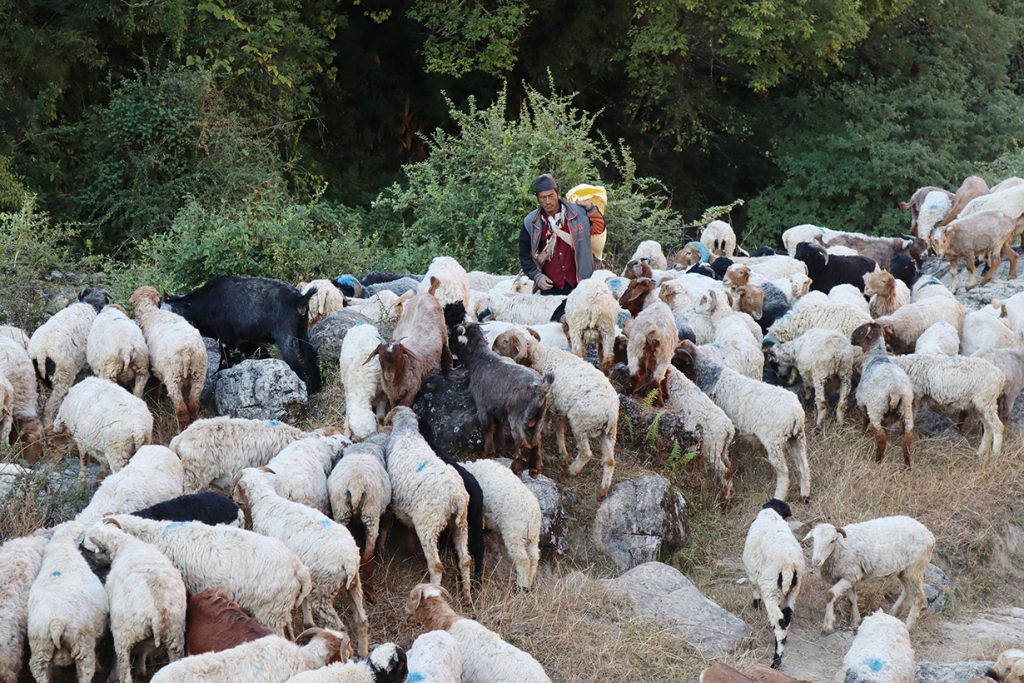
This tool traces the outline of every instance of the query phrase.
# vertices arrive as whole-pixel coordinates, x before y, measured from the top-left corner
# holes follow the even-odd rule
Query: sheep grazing
[[[290,443],[306,436],[305,432],[275,420],[266,421],[222,416],[197,421],[171,440],[169,447],[181,459],[184,475],[184,493],[198,493],[212,484],[226,491],[232,484],[234,476],[244,468],[264,466]]]
[[[386,643],[375,648],[364,661],[338,662],[325,667],[304,672],[288,679],[288,683],[337,683],[341,680],[345,683],[403,683],[407,680],[408,672],[406,652],[394,643]]]
[[[1017,344],[1016,334],[1000,318],[993,315],[989,306],[984,309],[970,312],[965,315],[960,349],[960,353],[965,356],[974,355],[981,351],[999,348],[1008,348]]]
[[[320,279],[307,283],[299,283],[297,288],[304,297],[312,290],[312,295],[308,298],[307,315],[307,327],[311,328],[322,320],[345,306],[345,297],[339,286],[330,280]]]
[[[432,584],[419,584],[411,590],[407,605],[407,611],[428,630],[445,630],[456,640],[462,659],[462,683],[551,683],[542,666],[533,657],[503,640],[501,636],[483,626],[479,622],[459,616],[448,604],[450,597],[444,589]]]
[[[379,343],[363,363],[370,363],[373,358],[379,357],[381,369],[381,384],[391,406],[411,406],[427,377],[440,366],[446,375],[451,367],[451,353],[448,346],[448,335],[443,311],[438,301],[432,294],[441,284],[435,277],[429,293],[416,295],[405,306],[392,336],[392,341]]]
[[[173,521],[182,522],[197,521],[211,526],[221,524],[244,528],[244,514],[233,501],[223,495],[212,492],[204,492],[178,496],[132,512],[136,516],[156,521]],[[132,461],[139,460],[141,452]]]
[[[480,327],[491,346],[500,334],[511,329],[520,330],[526,332],[531,330],[539,336],[542,345],[566,351],[571,350],[564,324],[558,323],[549,323],[527,326],[496,321],[480,323]]]
[[[434,630],[418,636],[407,653],[408,670],[408,678],[417,681],[428,681],[432,683],[462,683],[462,659],[457,641],[446,631]]]
[[[790,311],[791,306],[784,292],[771,282],[766,282],[761,285],[747,284],[736,287],[730,297],[730,303],[737,311],[747,313],[756,321],[763,335],[780,318]]]
[[[176,414],[179,428],[183,430],[198,417],[200,396],[205,382],[208,358],[205,346],[199,332],[182,317],[171,311],[161,309],[159,293],[153,287],[139,287],[128,300],[134,306],[135,318],[142,330],[148,347],[152,373],[166,388]],[[189,398],[186,405],[185,394]]]
[[[102,472],[116,472],[126,465],[134,454],[152,439],[153,418],[144,400],[130,393],[122,387],[108,380],[90,377],[71,388],[61,406],[53,423],[53,433],[57,435],[68,433],[75,441],[80,457],[80,473],[84,472],[86,459],[90,457],[100,463]]]
[[[959,218],[938,231],[932,246],[937,255],[950,261],[950,290],[956,292],[958,288],[958,275],[959,263],[962,259],[966,264],[968,276],[965,286],[970,291],[975,285],[975,262],[977,258],[987,259],[989,269],[982,279],[980,284],[985,285],[992,280],[1001,262],[1001,254],[1010,260],[1009,279],[1016,279],[1018,256],[1011,246],[1019,221],[999,211],[984,211]]]
[[[239,645],[231,649],[191,656],[172,663],[159,670],[152,679],[152,683],[206,683],[210,681],[221,683],[253,683],[257,681],[285,681],[298,674],[348,659],[352,651],[346,633],[327,629],[311,628],[301,633],[294,643],[276,635],[272,635]]]
[[[674,317],[670,308],[664,303],[659,301],[641,312],[632,323],[627,350],[628,364],[631,380],[629,394],[635,395],[648,392],[653,388],[659,389],[661,406],[667,398],[666,374],[676,348],[678,336]]]
[[[186,637],[186,651],[189,656],[226,650],[241,644],[274,634],[274,632],[247,614],[218,588],[208,588],[189,597],[187,602],[185,627]]]
[[[914,301],[912,292],[912,301],[889,315],[880,317],[876,319],[886,330],[886,341],[896,354],[912,353],[918,340],[934,323],[944,322],[950,325],[957,334],[959,343],[959,333],[963,326],[964,310],[958,301],[950,296],[930,296]],[[926,288],[930,290],[938,290],[948,295],[948,290],[941,286]]]
[[[653,280],[647,277],[639,277],[631,280],[626,289],[620,297],[618,302],[621,307],[629,312],[634,319],[651,303],[653,303],[656,286]]]
[[[457,260],[448,256],[440,256],[433,259],[417,290],[417,294],[423,295],[429,293],[435,297],[442,309],[446,310],[446,322],[451,327],[464,321],[461,319],[448,320],[451,316],[447,307],[457,303],[462,305],[464,309],[469,307],[470,299],[470,287],[467,272]]]
[[[602,370],[607,376],[611,371],[616,331],[616,321],[620,308],[605,284],[591,279],[582,281],[566,298],[565,320],[568,325],[570,342],[574,354],[583,358],[589,345],[595,344]]]
[[[80,553],[78,547],[84,534],[84,524],[69,522],[57,527],[43,552],[41,564],[28,593],[27,635],[31,651],[29,666],[35,681],[52,681],[53,667],[75,665],[79,683],[92,681],[97,666],[96,647],[108,627],[108,598],[103,586]]]
[[[804,542],[812,541],[812,571],[820,570],[822,578],[832,585],[827,599],[823,630],[830,634],[835,628],[835,601],[848,591],[851,605],[851,625],[856,629],[861,621],[856,592],[857,584],[867,579],[880,578],[896,575],[902,585],[902,591],[890,612],[897,617],[904,605],[909,605],[907,628],[912,628],[926,600],[923,588],[924,572],[931,558],[935,542],[934,536],[923,524],[908,516],[897,516],[876,519],[840,527],[825,523],[816,525],[804,538]]]
[[[781,377],[789,376],[791,383],[795,380],[794,376],[797,372],[803,380],[805,389],[811,388],[811,395],[816,407],[816,428],[821,429],[828,407],[825,389],[829,380],[837,379],[839,383],[839,396],[836,408],[837,423],[842,423],[845,415],[847,398],[851,390],[854,361],[854,350],[848,339],[841,334],[830,330],[811,329],[793,341],[775,345],[769,351],[769,357],[776,366]]]
[[[710,250],[701,241],[691,241],[681,249],[677,251],[674,257],[674,261],[676,266],[683,269],[687,269],[699,263],[707,263],[710,259]]]
[[[377,358],[364,362],[380,343],[380,334],[374,326],[362,323],[349,330],[342,343],[339,362],[339,377],[344,387],[346,416],[342,429],[344,434],[360,440],[377,431],[379,421],[385,416],[387,399],[381,384],[381,364]]]
[[[292,612],[305,603],[312,588],[309,570],[302,563],[280,540],[226,525],[211,526],[198,522],[160,522],[129,515],[112,515],[104,518],[103,524],[112,524],[142,541],[153,544],[171,561],[181,574],[188,591],[193,594],[208,588],[221,586],[228,597],[278,634],[292,635]]]
[[[468,533],[467,516],[469,497],[461,479],[454,469],[438,459],[420,434],[416,414],[409,408],[401,406],[392,410],[389,416],[393,426],[386,450],[386,467],[392,486],[392,511],[399,520],[415,529],[425,556],[431,583],[440,586],[443,568],[437,548],[438,535],[447,527],[453,526],[453,540],[457,555],[464,598],[470,599],[470,559],[467,548]]]
[[[1003,373],[1005,380],[1003,392],[999,400],[999,414],[1004,423],[1009,424],[1013,411],[1014,404],[1024,387],[1024,349],[1018,348],[1003,348],[1001,349],[989,349],[977,352],[975,356],[990,363]]]
[[[334,467],[328,478],[327,484],[332,514],[335,521],[348,526],[353,517],[358,517],[365,530],[365,541],[362,553],[362,563],[366,566],[374,556],[382,518],[391,500],[392,488],[384,463],[383,448],[376,444],[365,442],[346,447],[343,456]]]
[[[811,279],[811,290],[827,293],[834,287],[841,284],[850,284],[862,291],[865,285],[863,276],[875,270],[877,265],[872,259],[862,256],[843,256],[829,255],[822,245],[811,243],[802,243],[797,245],[795,258],[807,265],[807,274]]]
[[[915,661],[907,627],[902,621],[879,610],[864,619],[857,631],[856,636],[844,656],[842,668],[835,678],[842,683],[875,683],[879,681],[890,683],[915,683]]]
[[[310,601],[316,620],[333,628],[341,628],[342,622],[334,607],[335,597],[344,593],[350,606],[358,653],[365,657],[368,652],[368,627],[359,572],[360,554],[359,549],[348,529],[313,508],[281,497],[274,489],[274,471],[269,468],[254,469],[250,468],[241,472],[236,479],[233,496],[236,502],[249,508],[253,531],[268,537],[277,539],[296,554],[309,571],[313,584]],[[304,610],[304,626],[309,627],[314,624]]]
[[[30,464],[34,464],[42,454],[42,443],[44,435],[44,429],[39,417],[37,403],[37,381],[31,360],[26,350],[16,342],[4,336],[0,336],[0,374],[9,384],[11,389],[10,414],[19,438],[25,445],[22,454]],[[14,436],[13,432],[8,431],[8,440]],[[7,445],[10,441],[4,441],[2,445]]]
[[[96,317],[92,324],[87,337],[86,356],[89,365],[94,375],[129,388],[135,396],[141,397],[150,375],[149,353],[143,333],[137,324],[128,317],[123,307],[110,303]]]
[[[648,262],[653,269],[666,270],[668,266],[667,260],[664,254],[660,243],[654,240],[645,240],[638,244],[630,260],[643,260]]]
[[[483,296],[481,302],[478,306],[483,306],[480,311],[478,317],[480,321],[492,320],[523,325],[537,325],[549,322],[559,322],[555,318],[555,313],[561,309],[567,297],[556,295],[537,296],[530,294],[512,294],[504,295],[496,293],[491,293]]]
[[[68,391],[74,383],[79,372],[85,367],[87,340],[90,328],[97,315],[97,309],[91,304],[79,302],[72,304],[53,315],[32,334],[27,349],[36,372],[45,384],[51,387],[51,393],[44,407],[44,423],[49,426]]]
[[[181,495],[183,488],[183,475],[180,461],[176,455],[167,448],[157,445],[148,445],[140,448],[123,468],[104,479],[86,507],[74,519],[85,524],[93,524],[107,514],[132,512],[141,508]]]
[[[87,533],[83,545],[111,560],[111,568],[105,582],[110,612],[110,627],[114,642],[117,680],[132,683],[132,655],[136,654],[142,676],[146,675],[147,659],[154,649],[165,648],[172,663],[185,655],[186,590],[180,574],[170,561],[152,545],[140,541],[109,524],[98,524]]]
[[[856,399],[859,406],[865,410],[876,441],[876,462],[881,462],[887,445],[887,436],[884,419],[894,412],[903,423],[903,455],[906,468],[911,466],[910,446],[912,442],[914,422],[913,400],[914,396],[913,385],[906,373],[891,360],[886,351],[884,329],[878,322],[872,322],[861,328],[853,335],[853,340],[864,352],[860,379],[856,391]]]
[[[49,540],[46,535],[38,534],[33,536],[12,539],[0,546],[0,681],[7,683],[17,683],[23,664],[23,654],[26,643],[30,588],[38,573],[42,560],[44,550]]]
[[[23,349],[27,349],[30,338],[25,331],[18,327],[7,325],[0,325],[0,337],[4,337],[19,344]]]
[[[849,284],[840,284],[832,288],[828,293],[828,301],[845,302],[857,307],[864,313],[870,313],[869,304],[862,291]]]
[[[510,428],[516,447],[512,468],[517,475],[527,468],[535,478],[542,468],[540,443],[554,376],[549,373],[543,377],[532,369],[508,362],[489,348],[482,332],[476,323],[458,327],[457,350],[459,358],[469,372],[469,388],[474,400],[484,437],[484,457],[494,457],[498,448],[503,448],[505,424]]]
[[[754,436],[760,441],[776,473],[776,484],[773,498],[785,501],[789,486],[789,470],[786,459],[788,454],[799,472],[799,492],[802,499],[809,500],[810,475],[806,452],[805,415],[798,398],[789,391],[754,380],[705,359],[695,345],[685,340],[675,352],[672,364],[712,399],[733,422],[737,434]]]
[[[347,438],[340,435],[325,436],[314,435],[291,442],[268,462],[267,466],[275,471],[274,487],[279,495],[291,501],[308,506],[325,514],[330,514],[330,503],[328,491],[328,476],[341,455],[344,448],[350,444]]]
[[[736,250],[736,236],[731,226],[726,222],[719,220],[715,220],[708,224],[703,230],[700,237],[700,242],[714,255],[726,256],[731,258]]]
[[[319,391],[322,383],[315,350],[307,336],[307,318],[309,302],[316,290],[310,289],[304,294],[288,283],[270,278],[222,276],[212,279],[200,288],[186,295],[165,297],[165,304],[169,310],[183,317],[196,327],[202,335],[216,339],[229,349],[235,349],[242,345],[275,343],[285,362],[305,383],[310,394]]]
[[[767,330],[765,339],[773,339],[777,342],[788,342],[815,328],[835,331],[846,336],[851,335],[856,328],[871,321],[871,315],[848,303],[825,300],[819,303],[812,301],[805,301],[808,295],[786,315],[780,318]],[[822,296],[818,293],[813,296]]]
[[[600,438],[603,473],[597,498],[602,499],[607,495],[613,479],[615,466],[615,448],[619,410],[618,395],[608,380],[590,364],[566,352],[541,346],[536,337],[512,329],[500,335],[494,344],[495,351],[535,370],[554,377],[550,398],[550,410],[554,417],[557,443],[564,467],[569,458],[565,443],[565,425],[567,420],[577,442],[577,457],[567,469],[572,476],[578,475],[592,457],[590,443],[592,437]]]
[[[907,202],[900,201],[898,204],[901,211],[911,210],[912,218],[910,228],[910,235],[915,236],[922,234],[918,227],[918,220],[919,214],[923,207],[927,202],[928,195],[932,192],[936,192],[941,193],[944,197],[947,208],[952,204],[953,193],[941,188],[933,186],[926,186],[920,188],[915,191]],[[923,236],[927,236],[926,232]]]
[[[765,503],[748,530],[742,555],[743,564],[752,587],[755,608],[762,599],[769,623],[774,632],[775,644],[772,668],[779,669],[781,665],[787,634],[802,581],[806,570],[802,548],[786,521],[792,515],[789,506],[781,500],[773,499]]]
[[[889,315],[910,301],[910,291],[906,284],[896,278],[890,273],[884,270],[876,270],[863,276],[865,286],[864,293],[870,297],[869,306],[869,312],[874,317]]]

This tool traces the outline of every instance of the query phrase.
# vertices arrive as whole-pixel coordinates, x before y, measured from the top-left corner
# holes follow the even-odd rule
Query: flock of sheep
[[[738,256],[731,226],[716,220],[668,262],[659,243],[643,241],[621,275],[600,269],[567,296],[538,296],[527,279],[467,271],[451,257],[437,257],[423,277],[376,273],[291,285],[261,278],[219,278],[189,295],[161,300],[154,288],[141,286],[128,300],[135,318],[93,287],[29,335],[13,327],[0,328],[0,433],[34,466],[47,439],[73,439],[82,460],[95,459],[107,476],[76,519],[0,546],[0,682],[17,681],[27,644],[31,674],[48,681],[54,667],[76,665],[79,681],[92,681],[98,644],[108,631],[113,635],[117,681],[130,681],[155,649],[171,661],[154,674],[153,681],[452,681],[529,683],[549,680],[540,663],[476,621],[458,615],[444,589],[439,537],[447,529],[455,551],[458,585],[465,600],[482,577],[484,525],[500,533],[521,589],[531,588],[539,565],[540,506],[521,478],[540,473],[543,427],[553,424],[561,465],[574,477],[588,465],[596,439],[603,473],[596,495],[605,498],[613,484],[620,394],[649,398],[680,417],[715,474],[724,506],[734,494],[729,449],[737,437],[759,442],[776,473],[772,497],[749,526],[743,564],[776,639],[772,665],[778,669],[808,562],[789,525],[790,465],[795,466],[800,500],[812,496],[804,404],[783,385],[801,378],[820,430],[829,414],[828,387],[838,385],[835,419],[843,421],[851,394],[871,425],[879,461],[887,451],[887,421],[901,422],[903,462],[910,468],[915,405],[925,402],[963,417],[974,411],[983,425],[979,457],[999,455],[1004,425],[1024,384],[1024,292],[969,313],[939,280],[917,273],[929,249],[973,269],[977,255],[990,259],[989,279],[1019,231],[1024,208],[1024,180],[1014,179],[983,193],[970,178],[956,195],[930,187],[913,194],[911,236],[885,239],[802,224],[782,233],[786,252]],[[831,584],[823,628],[835,629],[834,601],[848,594],[855,637],[839,680],[913,681],[913,654],[908,633],[924,607],[923,576],[936,542],[930,531],[911,517],[896,516],[837,527],[819,523],[808,535],[812,566]],[[272,341],[313,392],[321,381],[306,330],[344,307],[367,317],[344,335],[338,363],[346,400],[343,426],[305,431],[280,422],[224,417],[197,419],[208,362],[203,335],[231,347]],[[371,649],[362,582],[371,580],[374,555],[395,519],[416,532],[430,581],[411,588],[407,609],[426,629],[407,652],[393,642]],[[455,361],[465,367],[484,440],[484,459],[459,463],[436,444],[430,425],[411,408],[428,376],[448,373]],[[896,576],[904,587],[891,612],[908,611],[906,623],[880,612],[861,620],[856,590],[864,580]],[[166,446],[153,444],[153,416],[142,394],[151,374],[168,392],[180,431]],[[0,464],[0,493],[29,468]],[[40,419],[38,380],[50,390]],[[490,459],[510,449],[511,468]],[[567,427],[575,439],[575,457],[566,444]],[[298,614],[305,630],[296,637],[292,626]],[[388,341],[377,327],[395,326]]]

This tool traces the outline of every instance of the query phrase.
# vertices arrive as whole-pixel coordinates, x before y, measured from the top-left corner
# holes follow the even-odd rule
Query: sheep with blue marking
[[[844,657],[842,667],[835,677],[836,683],[915,683],[915,655],[911,644],[907,626],[900,620],[879,610],[864,619]]]
[[[391,501],[392,491],[391,482],[384,464],[384,451],[381,445],[365,441],[345,447],[343,457],[336,463],[327,480],[327,485],[332,516],[339,523],[348,525],[354,517],[358,517],[365,529],[365,541],[361,560],[365,565],[373,558],[379,534],[381,521]]]
[[[457,641],[445,630],[432,630],[417,637],[408,653],[408,676],[405,683],[462,683],[462,660]]]
[[[328,435],[313,435],[291,442],[269,461],[267,466],[275,471],[274,487],[278,494],[291,501],[309,506],[326,514],[330,514],[330,504],[328,488],[328,477],[334,465],[340,458],[344,448],[350,444],[349,440],[339,434]]]
[[[0,547],[0,681],[7,683],[17,683],[23,664],[23,653],[27,641],[28,601],[30,588],[39,571],[44,551],[49,541],[49,532],[38,531],[31,536],[9,540]]]

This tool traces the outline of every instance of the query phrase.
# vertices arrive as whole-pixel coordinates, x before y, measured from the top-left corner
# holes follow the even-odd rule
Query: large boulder
[[[359,323],[370,324],[369,319],[357,312],[350,309],[342,309],[331,314],[316,324],[308,333],[311,344],[315,349],[322,367],[337,367],[343,341],[349,330]]]
[[[439,372],[435,372],[426,380],[414,404],[413,408],[422,421],[429,423],[438,445],[454,455],[479,457],[483,449],[483,437],[474,401],[469,391],[469,374],[465,368],[454,368],[447,379]]]
[[[301,416],[307,403],[307,392],[305,384],[285,362],[277,359],[247,360],[231,368],[219,371],[216,376],[215,400],[218,415],[255,419],[276,419],[291,422]]]
[[[201,402],[209,404],[215,404],[215,398],[216,376],[220,369],[221,357],[220,345],[218,341],[207,337],[202,338],[207,354],[207,367],[203,390],[201,394]]]
[[[519,476],[526,486],[538,499],[542,516],[540,539],[540,546],[551,548],[557,555],[563,555],[568,551],[567,521],[562,502],[562,495],[556,483],[550,478],[545,475],[541,474],[534,478],[526,470]],[[511,460],[507,458],[495,459],[508,468],[511,464]]]
[[[951,663],[935,663],[923,661],[917,664],[915,675],[915,683],[968,683],[972,678],[984,676],[994,663],[990,661],[967,661]]]
[[[659,562],[648,562],[632,569],[615,579],[602,580],[602,584],[611,592],[627,598],[639,615],[673,631],[707,658],[719,657],[728,654],[745,643],[752,635],[751,629],[740,619],[704,596],[689,579],[675,568]]]
[[[929,609],[937,613],[942,611],[946,605],[948,593],[954,589],[955,585],[952,579],[936,565],[930,564],[925,568],[924,579],[925,583],[923,587]]]
[[[609,555],[618,567],[626,569],[657,559],[662,552],[686,545],[690,539],[686,502],[681,493],[660,475],[649,475],[630,480],[621,481],[613,486],[609,495],[599,508],[594,521],[593,536],[595,543]]]

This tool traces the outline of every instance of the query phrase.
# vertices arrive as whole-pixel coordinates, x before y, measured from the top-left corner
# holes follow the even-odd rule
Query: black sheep
[[[718,280],[722,280],[726,271],[734,262],[733,260],[723,256],[722,256],[715,259],[710,265],[711,268],[714,274],[714,278]]]
[[[225,347],[234,349],[272,342],[277,345],[286,363],[305,382],[310,393],[314,393],[321,388],[321,377],[315,350],[309,342],[307,334],[307,318],[309,298],[317,291],[313,287],[304,294],[288,283],[270,278],[222,276],[209,281],[202,287],[186,295],[165,297],[165,306],[189,321],[204,336],[215,338]]]
[[[686,272],[692,274],[699,274],[714,279],[721,279],[721,277],[717,277],[715,272],[708,263],[702,263],[697,263],[690,267]]]
[[[795,258],[806,264],[808,275],[812,279],[811,290],[827,293],[834,287],[841,284],[855,285],[862,293],[865,287],[863,276],[875,270],[877,265],[872,259],[862,256],[829,255],[824,247],[816,243],[802,242],[796,247]]]
[[[899,254],[894,256],[890,264],[890,272],[895,278],[904,282],[908,288],[912,288],[919,275],[918,266],[911,255],[907,254]]]
[[[139,517],[159,521],[171,521],[182,522],[195,521],[210,525],[237,523],[239,519],[240,508],[230,499],[214,492],[204,492],[193,494],[183,495],[131,513]]]

